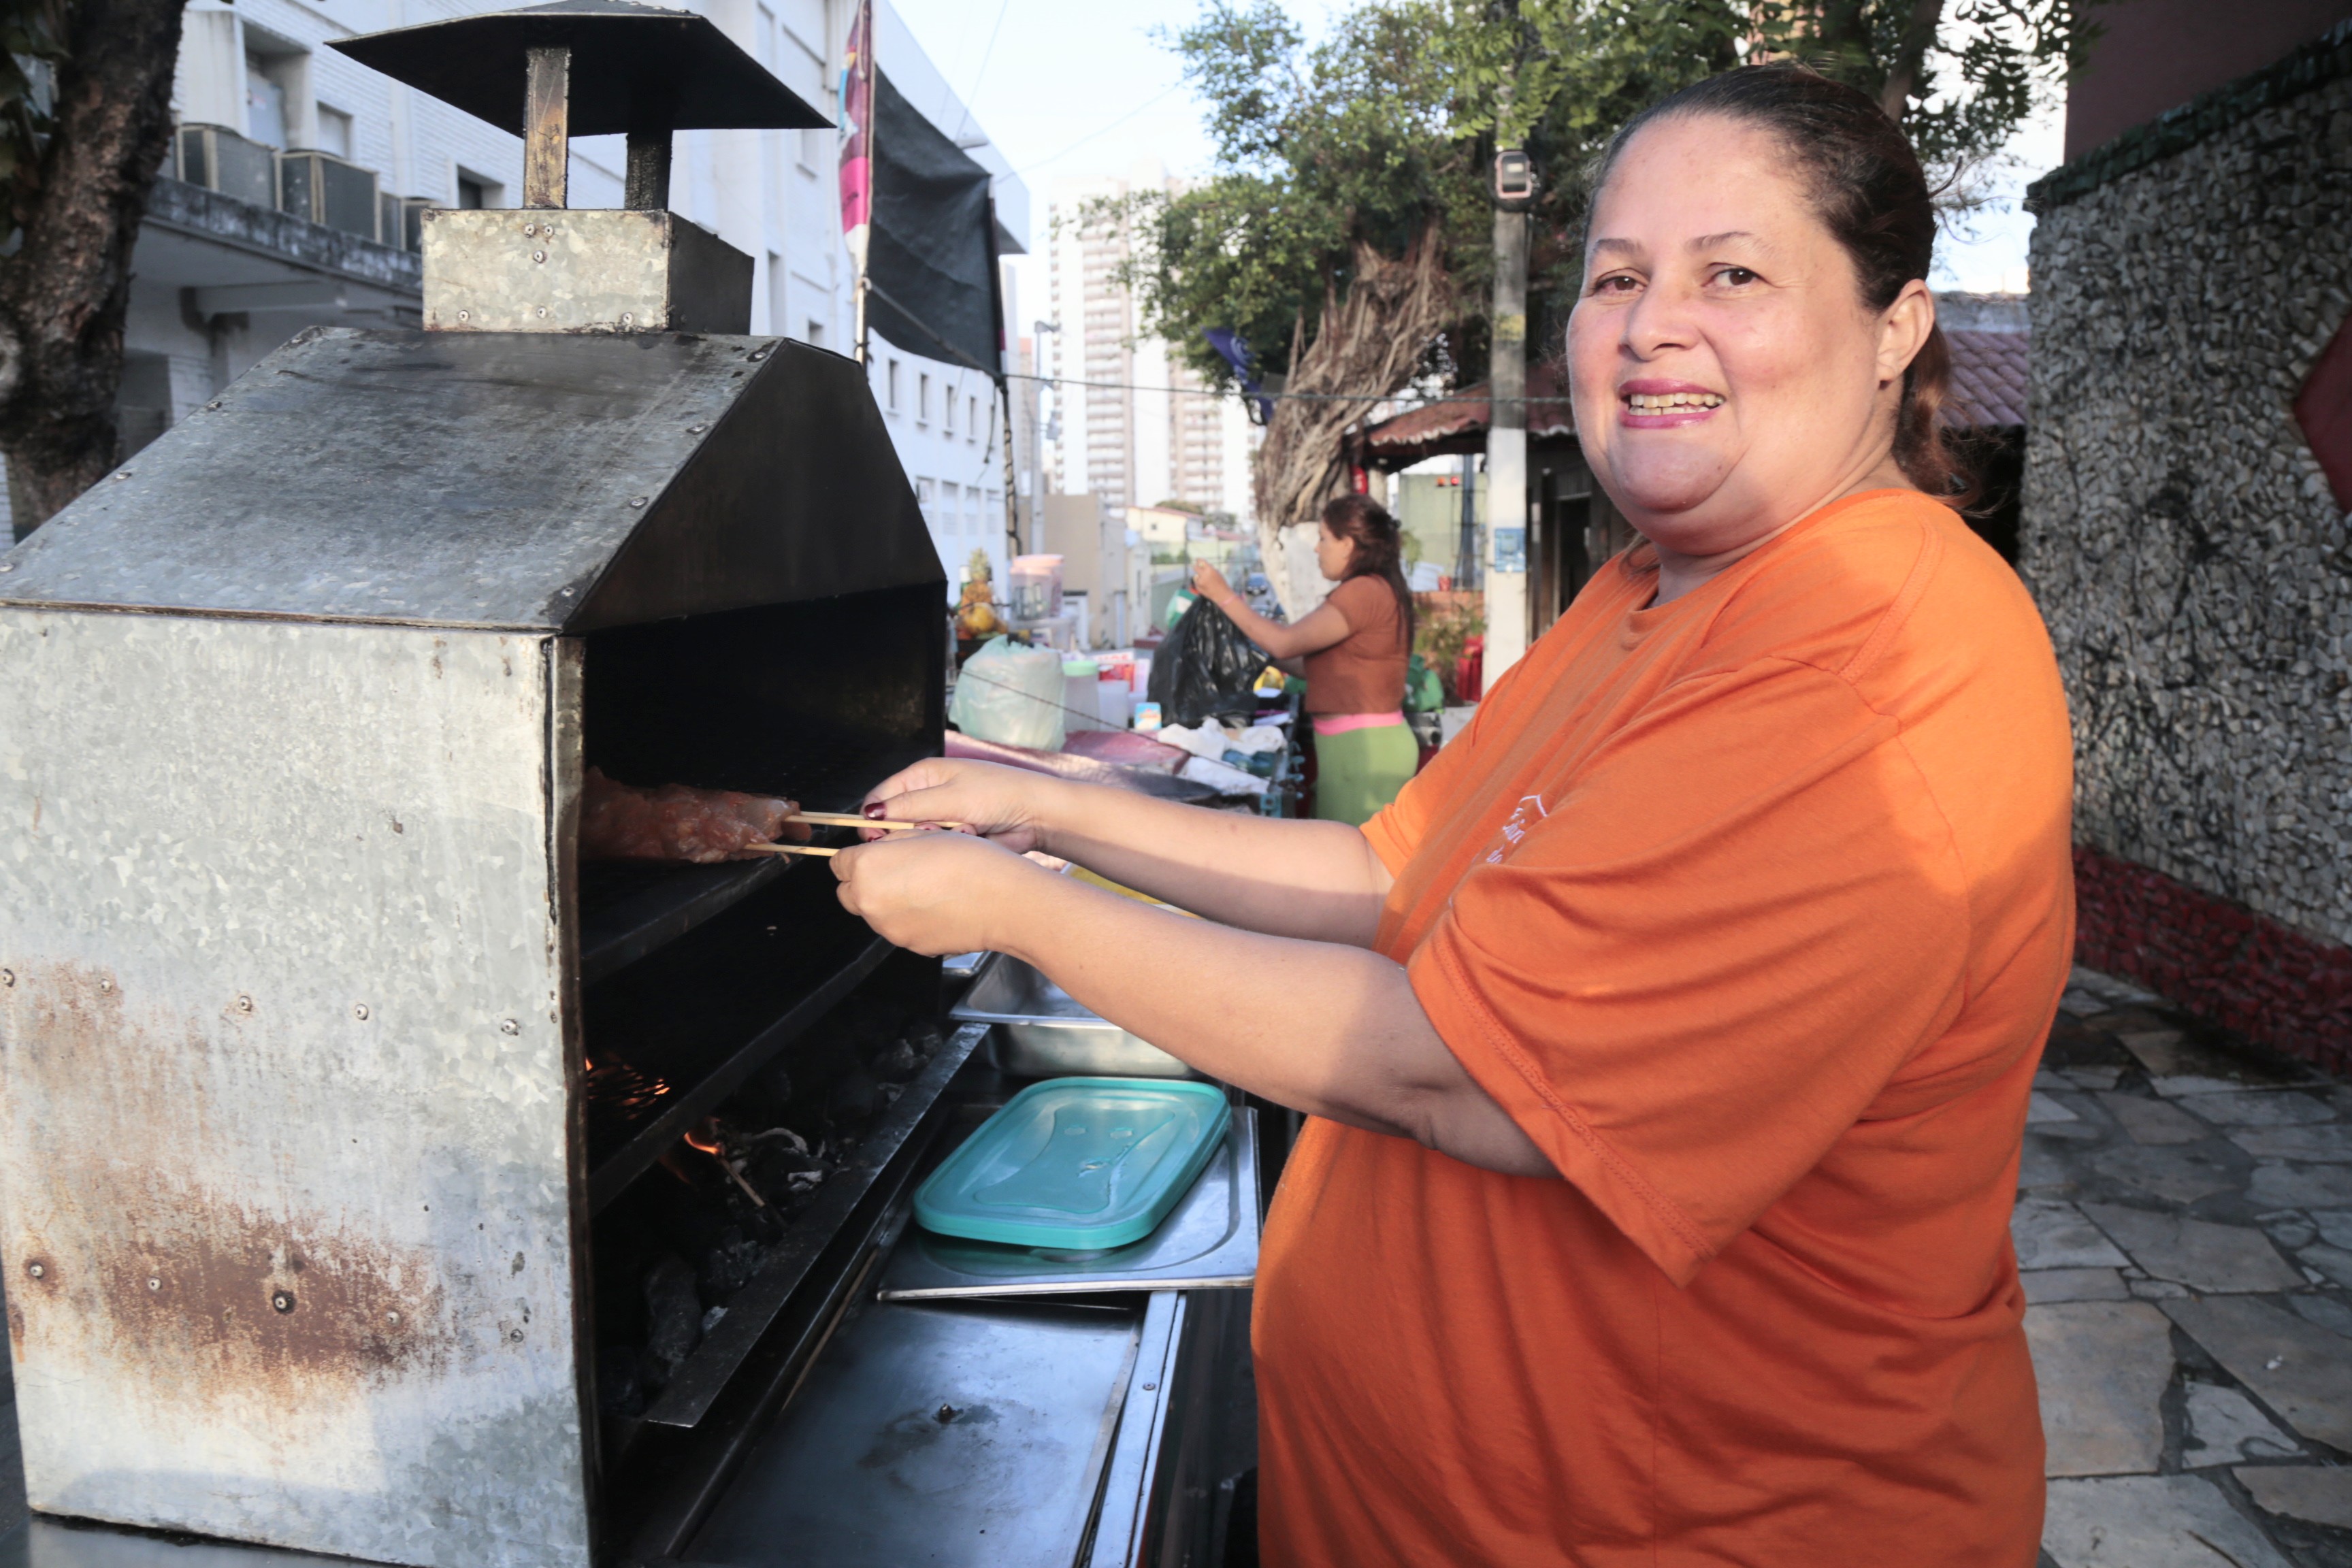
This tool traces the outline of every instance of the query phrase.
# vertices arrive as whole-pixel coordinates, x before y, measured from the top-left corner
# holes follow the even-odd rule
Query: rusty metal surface
[[[751,329],[753,259],[688,220],[670,212],[616,209],[533,210],[430,210],[423,215],[424,325],[441,332],[509,331],[608,334],[667,331],[744,334]]]
[[[566,1568],[588,1561],[583,1426],[574,1348],[573,1164],[551,827],[549,646],[543,637],[0,608],[0,1236],[29,1498],[37,1509],[406,1563]]]
[[[625,337],[332,330],[301,333],[0,558],[0,604],[183,609],[221,614],[513,629],[572,630],[895,587],[944,585],[944,573],[859,365],[825,351],[776,340],[660,333]]]

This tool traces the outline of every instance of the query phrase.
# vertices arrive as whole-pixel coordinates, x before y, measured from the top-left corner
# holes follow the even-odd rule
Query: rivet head
[[[521,1343],[524,1338],[524,1333],[521,1329],[518,1328],[509,1331],[509,1338],[511,1342]]]
[[[147,1281],[147,1288],[152,1291],[160,1291],[161,1284],[160,1278],[151,1277]]]
[[[523,232],[527,237],[536,236],[538,232],[537,224],[526,224]]]
[[[270,1300],[273,1310],[281,1314],[290,1314],[296,1308],[296,1297],[291,1291],[280,1289],[272,1293]]]
[[[352,1011],[355,1018],[361,1021],[366,1021],[371,1016],[371,1010],[368,1005],[363,1003],[354,1004]]]
[[[535,263],[544,263],[547,258],[546,252],[542,249],[534,250],[532,258]]]
[[[246,994],[240,994],[236,999],[235,1005],[237,1011],[248,1014],[254,1011],[254,1003],[251,997]]]
[[[127,480],[132,477],[132,470],[124,469],[117,472],[112,478],[118,482]]]
[[[457,313],[457,318],[460,322],[469,321],[469,311],[461,308]]]
[[[747,357],[749,361],[756,363],[764,359],[767,355],[768,351],[764,350],[751,352]]]
[[[620,324],[625,327],[633,324],[633,312],[623,312],[619,319]]]
[[[16,563],[0,563],[0,574],[11,573],[16,570]]]
[[[384,1314],[387,1324],[397,1325],[401,1321],[401,1314],[396,1310],[389,1310]]]
[[[535,313],[538,318],[544,319],[548,314],[547,307],[537,307]]]
[[[46,1266],[37,1260],[27,1264],[27,1272],[33,1279],[41,1279],[46,1277]]]
[[[0,987],[13,987],[16,983],[16,977],[13,971],[0,967]]]
[[[1141,1385],[1144,1392],[1151,1392],[1156,1390],[1157,1386],[1156,1383],[1150,1382],[1147,1382]]]
[[[110,994],[114,989],[114,982],[110,978],[101,978],[98,983],[98,990],[102,994]]]
[[[214,400],[206,405],[209,410],[219,411],[224,405],[222,400]]]
[[[639,496],[632,499],[628,504],[633,508],[642,508],[648,504],[649,498],[645,496]]]
[[[705,432],[709,427],[708,423],[698,423],[688,426],[688,434],[699,434]]]
[[[511,1036],[520,1034],[520,1025],[518,1020],[511,1018],[502,1020],[500,1026],[502,1033]]]

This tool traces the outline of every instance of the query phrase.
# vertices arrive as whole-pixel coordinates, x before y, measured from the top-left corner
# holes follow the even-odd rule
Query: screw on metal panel
[[[291,1313],[296,1308],[296,1298],[292,1292],[281,1289],[273,1293],[271,1297],[271,1304],[276,1311],[281,1314]]]
[[[371,1011],[367,1004],[360,1003],[353,1005],[353,1016],[360,1021],[365,1021],[371,1016]]]
[[[520,1034],[520,1025],[518,1020],[510,1018],[502,1021],[500,1026],[502,1032],[510,1036]]]
[[[561,596],[573,596],[574,591],[572,588],[567,587],[561,590]]]
[[[236,998],[236,1008],[242,1013],[251,1013],[254,1009],[254,1004],[250,995],[241,994]]]
[[[535,263],[544,263],[547,258],[544,249],[533,251],[532,258]]]
[[[538,230],[536,224],[527,224],[522,231],[527,237],[537,236]]]
[[[768,351],[764,350],[751,352],[747,357],[749,361],[754,363],[763,360],[766,356]]]
[[[688,426],[688,434],[701,434],[709,427],[707,423],[698,423]]]
[[[114,984],[110,978],[101,978],[98,984],[98,988],[100,993],[111,993],[114,988]]]
[[[950,1423],[958,1413],[950,1404],[943,1403],[935,1414],[936,1420],[942,1425]]]
[[[469,320],[469,311],[461,308],[457,313],[457,320],[462,322]]]
[[[46,1266],[40,1262],[35,1261],[27,1264],[27,1272],[33,1279],[41,1279],[46,1277]]]
[[[644,508],[648,502],[649,497],[639,496],[632,499],[628,504],[633,508]]]
[[[395,1310],[389,1310],[384,1314],[387,1324],[397,1325],[401,1321],[401,1314]]]
[[[13,987],[16,982],[13,970],[0,969],[0,987]]]
[[[524,1333],[521,1329],[518,1328],[510,1331],[509,1337],[511,1342],[520,1343],[524,1340]]]
[[[214,400],[207,405],[207,408],[214,411],[219,411],[224,405],[222,400]]]
[[[633,324],[633,313],[625,312],[619,317],[620,324],[625,327]]]
[[[0,563],[0,574],[12,573],[16,568],[16,563]]]
[[[147,1281],[147,1288],[152,1291],[160,1291],[161,1282],[160,1278],[151,1277]]]
[[[132,478],[132,470],[124,469],[117,472],[113,477],[117,483]]]
[[[548,314],[548,310],[546,307],[539,307],[536,310],[536,314],[538,318],[544,319]]]
[[[1141,1385],[1143,1391],[1148,1392],[1156,1391],[1157,1386],[1156,1383],[1147,1382]]]

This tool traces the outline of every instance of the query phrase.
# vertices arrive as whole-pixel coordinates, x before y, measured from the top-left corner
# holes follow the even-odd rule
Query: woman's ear
[[[1882,316],[1876,374],[1882,384],[1898,382],[1927,341],[1935,325],[1935,300],[1924,280],[1913,279],[1907,282]]]

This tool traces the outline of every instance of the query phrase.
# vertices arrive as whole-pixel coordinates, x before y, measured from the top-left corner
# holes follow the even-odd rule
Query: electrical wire
[[[1400,394],[1319,394],[1174,386],[1104,382],[1008,371],[1007,379],[1033,382],[1054,387],[1068,386],[1135,392],[1150,392],[1243,400],[1344,402],[1376,404],[1398,401]],[[1571,400],[1564,395],[1506,398],[1454,394],[1408,405],[1399,411],[1402,413],[1454,405],[1472,405],[1497,401],[1526,405],[1568,405]]]
[[[1053,163],[1137,117],[1181,89],[1185,84],[1180,80],[1112,121],[1084,136],[1048,157],[1031,163],[1013,172],[1016,175],[1024,175]]]

